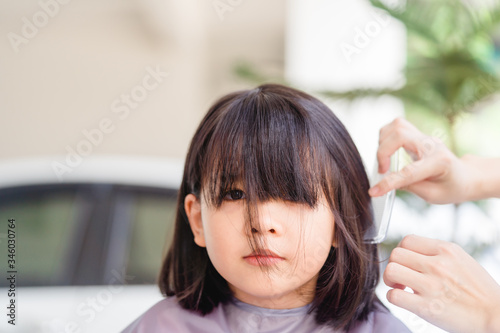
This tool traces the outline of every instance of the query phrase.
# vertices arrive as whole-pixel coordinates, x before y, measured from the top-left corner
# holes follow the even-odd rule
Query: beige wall
[[[114,154],[159,156],[183,158],[190,139],[200,119],[214,99],[227,91],[249,86],[231,73],[236,60],[247,60],[266,71],[282,74],[284,58],[285,0],[274,1],[256,0],[249,1],[153,0],[58,0],[68,4],[59,4],[56,0],[28,1],[0,1],[0,82],[0,160],[31,156],[66,155],[68,147],[76,150],[87,138],[81,131],[90,131],[93,135],[94,145],[79,148],[91,150],[92,155]],[[128,108],[120,101],[122,94],[135,94],[137,105]],[[213,5],[221,3],[230,6],[220,17]],[[39,26],[37,32],[27,29],[23,17]],[[149,73],[156,69],[169,75],[155,79]],[[47,4],[54,17],[44,14],[41,3]],[[94,130],[101,126],[102,137]],[[9,38],[19,43],[15,48]]]

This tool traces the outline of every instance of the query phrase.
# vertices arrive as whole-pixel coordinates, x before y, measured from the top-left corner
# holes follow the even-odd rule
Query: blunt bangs
[[[202,190],[207,202],[217,207],[221,205],[227,191],[236,188],[242,189],[245,193],[247,202],[253,202],[271,200],[283,200],[307,204],[312,208],[316,205],[321,194],[326,176],[320,166],[325,165],[324,157],[326,151],[314,128],[310,128],[311,122],[305,119],[310,116],[299,102],[295,103],[288,98],[260,89],[255,89],[238,96],[227,102],[225,107],[219,112],[217,124],[213,129],[213,133],[207,137],[206,154],[200,160]]]

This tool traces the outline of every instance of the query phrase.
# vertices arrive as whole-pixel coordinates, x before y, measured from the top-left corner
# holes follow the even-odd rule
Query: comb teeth
[[[372,198],[372,203],[374,219],[374,223],[371,228],[368,229],[364,237],[364,241],[368,243],[381,243],[386,237],[395,197],[395,190],[392,190],[383,196]],[[391,168],[386,174],[378,174],[378,164],[376,159],[375,164],[370,179],[370,186],[373,186],[379,182],[384,176],[393,171],[397,171],[398,167],[399,151],[396,151],[391,158]]]

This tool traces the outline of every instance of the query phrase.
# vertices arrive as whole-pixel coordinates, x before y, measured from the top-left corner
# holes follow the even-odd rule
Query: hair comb
[[[374,222],[372,226],[367,231],[364,237],[364,241],[368,243],[381,243],[386,238],[387,234],[396,192],[395,190],[392,190],[382,196],[371,198],[372,203]],[[369,181],[371,187],[375,185],[391,172],[397,172],[399,169],[399,149],[391,157],[390,169],[384,174],[378,174],[378,163],[375,159],[375,165]]]

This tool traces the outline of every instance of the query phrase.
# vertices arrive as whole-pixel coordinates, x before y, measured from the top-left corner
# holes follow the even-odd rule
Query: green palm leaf
[[[406,26],[408,37],[408,57],[405,72],[406,82],[404,86],[398,89],[360,89],[344,92],[322,91],[325,96],[336,98],[341,98],[352,101],[357,98],[374,97],[388,94],[400,98],[408,108],[424,109],[446,119],[452,127],[456,118],[463,112],[472,112],[479,103],[489,98],[500,90],[500,81],[494,70],[490,60],[495,49],[491,35],[493,31],[500,23],[500,3],[496,3],[493,8],[472,7],[459,0],[429,0],[407,1],[405,8],[392,8],[377,0],[370,0],[373,6],[382,10],[400,21]]]

